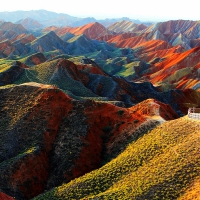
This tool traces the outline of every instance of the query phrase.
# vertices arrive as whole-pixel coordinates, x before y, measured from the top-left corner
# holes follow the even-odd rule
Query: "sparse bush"
[[[124,110],[118,110],[118,115],[121,116],[124,114]]]
[[[108,132],[112,131],[113,128],[109,125],[108,125],[104,127],[103,130],[105,133],[110,133]]]
[[[135,118],[134,123],[138,123],[139,121],[140,120],[136,119]]]

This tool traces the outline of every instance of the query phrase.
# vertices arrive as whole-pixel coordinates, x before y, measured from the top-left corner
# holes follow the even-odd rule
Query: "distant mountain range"
[[[34,29],[38,29],[43,28],[43,25],[38,22],[38,21],[28,17],[29,18],[22,19],[14,23],[24,25],[22,26],[28,30]]]
[[[0,19],[11,22],[15,23],[19,23],[22,22],[28,24],[23,20],[27,21],[30,18],[37,21],[34,25],[33,27],[27,26],[25,27],[30,29],[37,28],[41,28],[41,24],[44,27],[55,25],[56,26],[70,26],[75,27],[84,25],[93,22],[98,22],[102,24],[107,27],[115,22],[123,20],[127,20],[139,24],[143,23],[148,25],[152,23],[150,22],[142,22],[138,20],[130,19],[125,17],[123,18],[117,18],[101,20],[98,20],[92,17],[82,18],[80,18],[68,15],[69,14],[50,12],[52,11],[40,10],[33,10],[29,11],[22,11],[4,12],[0,12]],[[35,25],[39,23],[40,25],[38,26]]]

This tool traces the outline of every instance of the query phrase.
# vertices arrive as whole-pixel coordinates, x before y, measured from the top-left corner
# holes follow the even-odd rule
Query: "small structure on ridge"
[[[188,117],[191,118],[200,120],[200,108],[198,108],[192,107],[194,108],[189,108],[188,111]]]

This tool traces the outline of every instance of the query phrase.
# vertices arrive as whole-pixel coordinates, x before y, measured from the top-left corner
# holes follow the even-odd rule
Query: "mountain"
[[[45,26],[49,26],[53,25],[60,26],[65,26],[70,25],[78,20],[78,18],[77,17],[73,17],[66,14],[59,14],[55,13],[53,14],[57,16],[53,18],[49,18],[48,20],[43,20],[39,22]]]
[[[28,35],[28,31],[21,25],[17,24],[14,24],[10,22],[0,22],[0,41],[5,42],[5,40],[12,40],[12,42],[18,39],[18,37],[24,37]]]
[[[199,91],[199,62],[194,55],[198,54],[198,48],[191,48],[194,47],[198,47],[199,40],[193,38],[198,38],[199,22],[183,20],[178,20],[174,21],[171,21],[155,24],[143,30],[130,33],[119,33],[115,35],[108,35],[98,38],[98,40],[104,40],[113,45],[119,48],[132,48],[135,59],[126,64],[121,65],[121,69],[112,72],[113,75],[118,75],[126,77],[128,80],[139,81],[151,81],[155,85],[159,83],[162,89],[173,88],[185,89],[192,88]],[[170,62],[171,64],[171,70],[164,70],[165,66]],[[178,59],[183,59],[183,63]],[[151,66],[155,71],[151,71]],[[159,77],[163,80],[159,82]],[[195,61],[193,61],[193,56],[195,57]],[[148,65],[150,69],[146,69]],[[172,71],[172,68],[177,71]],[[138,59],[136,63],[136,58]],[[137,66],[137,73],[136,69]]]
[[[117,22],[124,21],[130,21],[136,24],[141,24],[141,21],[139,20],[135,20],[125,17],[121,17],[123,18],[113,18],[111,19],[107,18],[104,20],[99,20],[97,21],[106,27],[108,27]]]
[[[98,37],[107,33],[107,29],[101,25],[97,23],[93,23],[86,26],[78,27],[80,28],[66,27],[60,28],[53,26],[44,29],[43,34],[37,37],[32,34],[26,33],[18,34],[11,30],[5,31],[7,32],[2,31],[2,36],[1,34],[0,40],[4,41],[2,45],[2,49],[1,56],[2,58],[9,57],[13,58],[17,56],[26,56],[26,54],[30,54],[39,52],[46,53],[47,58],[51,58],[60,54],[66,53],[72,55],[86,55],[90,54],[91,56],[97,54],[96,58],[102,57],[108,58],[113,57],[117,54],[113,51],[118,51],[120,57],[120,53],[117,48],[113,47],[105,42],[101,41],[101,42],[93,40],[93,42],[90,38]],[[6,50],[4,47],[6,42]],[[79,34],[83,32],[80,36]],[[87,35],[90,37],[89,39]]]
[[[144,37],[139,36],[135,36],[131,37],[129,34],[125,33],[126,34],[123,34],[116,36],[111,39],[110,39],[106,42],[110,43],[114,43],[118,48],[127,48],[125,47],[133,48],[140,45],[141,44],[147,41]]]
[[[112,32],[119,33],[132,32],[136,32],[147,28],[148,27],[142,24],[136,24],[130,21],[124,21],[126,20],[118,22],[117,22],[108,27],[108,30]]]
[[[88,18],[83,18],[78,20],[75,22],[71,24],[70,25],[70,26],[75,27],[86,25],[86,24],[91,23],[97,22],[97,20],[95,18],[91,17],[86,17]]]
[[[147,99],[152,98],[163,103],[171,105],[171,106],[179,116],[186,114],[189,106],[191,105],[200,106],[200,97],[198,92],[194,90],[171,90],[163,92],[159,91],[159,88],[154,87],[150,82],[135,83],[127,81],[127,80],[121,77],[110,76],[101,69],[95,62],[88,59],[83,59],[82,63],[78,62],[76,64],[68,60],[62,58],[54,59],[50,61],[42,62],[39,64],[34,66],[30,63],[33,59],[33,55],[31,61],[26,58],[22,61],[33,66],[29,67],[18,61],[16,64],[11,63],[9,67],[7,64],[0,74],[3,78],[2,85],[13,84],[20,84],[30,82],[37,82],[43,84],[55,85],[62,90],[72,98],[79,100],[89,99],[97,101],[108,101],[116,105],[129,107]],[[141,66],[136,67],[136,74],[137,72]],[[34,56],[38,58],[39,54]]]
[[[49,30],[49,28],[45,29],[47,33],[31,42],[30,46],[31,50],[37,52],[35,51],[43,52],[58,51],[61,53],[59,54],[65,53],[71,55],[87,55],[87,57],[90,53],[92,55],[100,53],[102,51],[104,51],[105,57],[109,56],[109,54],[113,54],[112,57],[114,56],[114,52],[119,50],[118,49],[102,41],[92,40],[91,37],[95,36],[96,33],[91,33],[94,34],[93,36],[89,34],[90,37],[91,38],[87,37],[87,32],[89,33],[95,28],[87,29],[86,28],[85,34],[78,34],[73,29],[73,34],[65,30],[69,28],[70,27],[59,29],[61,28],[55,29],[54,30],[54,31],[49,32],[47,31],[52,29],[51,26]],[[99,32],[98,31],[97,35],[102,33]]]
[[[47,62],[47,58],[43,55],[45,54],[39,53],[35,53],[37,54],[33,54],[29,56],[25,57],[21,59],[20,58],[20,62],[22,62],[26,65],[31,66],[38,65],[45,62],[46,60]]]
[[[86,100],[82,101],[75,101],[54,86],[32,83],[27,83],[20,85],[0,89],[1,116],[3,120],[0,125],[1,149],[0,159],[1,177],[0,185],[4,193],[19,199],[30,199],[40,194],[36,199],[56,199],[60,198],[65,199],[80,198],[92,196],[114,196],[118,199],[125,195],[126,199],[137,198],[152,198],[155,193],[157,197],[162,198],[176,197],[184,194],[191,185],[198,177],[199,154],[195,147],[198,146],[198,131],[199,122],[185,117],[174,120],[177,116],[170,106],[151,99],[142,102],[130,108],[121,108],[114,105]],[[171,183],[174,187],[165,186]],[[129,188],[129,193],[124,192]]]
[[[105,56],[109,55],[109,53],[116,51],[116,48],[102,41],[93,40],[89,38],[85,35],[84,34],[71,37],[73,35],[69,35],[68,33],[68,37],[71,39],[67,40],[67,41],[68,44],[67,49],[70,55],[86,55],[90,53],[98,52],[98,53],[103,50],[106,51],[105,54]],[[98,57],[97,55],[94,57]],[[66,35],[63,36],[66,37]]]
[[[200,78],[199,74],[200,62],[199,55],[200,51],[200,47],[197,47],[182,53],[179,53],[172,55],[166,59],[161,62],[157,63],[151,68],[148,69],[150,70],[146,73],[151,75],[150,76],[151,82],[155,84],[155,83],[159,84],[160,82],[167,83],[173,85],[177,88],[187,89],[189,85],[189,87],[197,90],[200,91],[199,82],[199,78]]]
[[[121,18],[117,18],[100,20],[96,20],[96,19],[92,17],[80,18],[68,15],[69,14],[50,12],[52,11],[40,10],[32,10],[28,11],[22,11],[4,12],[0,12],[0,19],[6,21],[15,22],[29,18],[33,19],[37,21],[44,26],[49,26],[53,25],[60,26],[71,26],[73,27],[82,26],[86,24],[91,23],[98,22],[107,27],[116,22],[124,20],[132,21],[135,23],[140,24],[142,23],[138,20],[133,20],[126,17]],[[142,22],[148,26],[153,23],[149,22]]]
[[[8,67],[10,68],[5,67],[4,69],[1,69],[0,78],[0,86],[12,83],[18,79],[21,75],[27,66],[23,64],[18,61],[14,62]]]
[[[19,34],[21,35],[17,35],[17,36],[11,39],[12,43],[17,44],[18,43],[27,44],[35,40],[36,38],[31,34]]]
[[[23,27],[23,26],[19,24],[15,24],[10,22],[0,22],[0,30],[2,31],[6,31],[10,30],[8,31],[13,31],[18,34],[27,33],[29,32]]]
[[[22,19],[31,18],[41,23],[43,20],[44,22],[46,21],[54,19],[64,15],[65,16],[72,20],[76,20],[76,17],[72,17],[66,14],[59,14],[54,12],[43,10],[33,10],[29,11],[22,11],[4,12],[0,12],[0,18],[5,20],[6,21],[14,22],[18,21]],[[51,25],[53,25],[52,23]]]
[[[134,32],[136,32],[142,30],[146,28],[146,26],[141,24],[135,24],[132,22],[127,21],[123,21],[121,22],[117,22],[107,28],[106,28],[101,24],[97,22],[87,24],[83,26],[81,26],[74,28],[70,27],[62,28],[55,29],[56,33],[59,35],[63,34],[65,31],[65,33],[69,32],[75,35],[85,34],[88,37],[92,39],[95,39],[102,38],[107,35],[113,35],[117,33]],[[49,29],[44,29],[47,30]]]
[[[34,22],[34,26],[36,26],[36,28],[41,28],[41,24],[43,26],[52,26],[50,25],[63,26],[69,25],[73,26],[82,25],[89,23],[92,19],[92,22],[97,21],[93,18],[80,18],[71,16],[67,14],[62,13],[58,13],[44,10],[33,10],[29,11],[22,11],[4,12],[0,12],[0,19],[2,19],[6,21],[14,22],[18,22],[23,21],[23,23],[29,26],[30,18],[32,22]],[[34,20],[36,21],[32,21],[32,20]]]
[[[99,38],[100,37],[104,35],[106,35],[110,33],[105,27],[97,22],[93,23],[90,23],[86,25],[76,28],[74,28],[69,32],[75,35],[85,34],[88,38],[93,39]]]
[[[16,24],[20,24],[28,30],[34,29],[38,29],[43,27],[44,26],[37,21],[33,19],[28,17],[28,18],[23,19],[16,22]]]
[[[134,55],[144,61],[149,62],[149,69],[140,67],[140,74],[136,77],[131,80],[135,79],[143,81],[151,81],[155,85],[160,85],[164,89],[170,88],[187,89],[191,88],[199,91],[199,63],[200,61],[198,56],[199,54],[199,47],[194,48],[190,50],[185,51],[179,46],[172,47],[171,45],[164,41],[158,40],[150,40],[139,45],[133,48]],[[125,72],[123,70],[120,72],[118,72],[118,75]]]
[[[91,40],[92,39],[87,38],[87,36],[83,35],[78,35],[73,37],[66,41],[68,42],[68,47],[67,47],[70,53],[74,55],[82,55],[82,54],[94,52],[97,48],[95,44],[96,43]]]
[[[189,49],[191,48],[190,43],[191,40],[196,39],[200,37],[199,33],[200,25],[199,21],[181,20],[169,20],[171,21],[164,22],[160,22],[153,25],[142,31],[144,33],[146,33],[146,37],[149,39],[161,39],[166,41],[173,45],[173,46],[181,44],[184,48]]]
[[[20,56],[28,53],[28,46],[27,48],[26,44],[34,40],[35,38],[33,35],[28,33],[28,32],[22,25],[18,24],[14,24],[10,22],[0,22],[0,57],[4,58],[5,57],[19,56],[20,54]]]
[[[0,158],[1,178],[0,187],[12,196],[18,199],[30,199],[43,192],[45,188],[48,189],[69,181],[101,166],[102,161],[107,161],[109,155],[110,159],[116,157],[120,154],[119,148],[124,149],[130,140],[135,140],[166,119],[167,113],[169,113],[167,119],[175,119],[177,116],[171,107],[153,100],[146,101],[129,109],[121,108],[114,105],[86,100],[87,101],[76,101],[54,86],[32,83],[27,83],[17,86],[0,89],[0,96],[1,114],[2,120],[0,126],[0,143],[1,147]],[[151,105],[155,105],[147,113],[144,107],[149,108]],[[123,140],[125,146],[121,145]],[[19,96],[16,100],[16,94]]]
[[[12,58],[12,56],[20,56],[28,54],[29,50],[29,49],[25,44],[21,43],[11,43],[10,41],[6,40],[4,42],[0,42],[0,53],[3,58],[8,57]]]
[[[114,199],[162,199],[198,199],[199,197],[198,191],[199,181],[199,167],[200,155],[196,147],[199,147],[199,129],[194,128],[200,125],[199,120],[192,120],[185,117],[174,120],[165,122],[142,136],[137,141],[133,140],[123,152],[114,159],[102,167],[72,181],[68,183],[63,183],[60,187],[55,187],[51,190],[35,198],[36,200],[45,199]]]
[[[189,70],[187,62],[181,69],[182,71],[177,72],[177,76],[171,76],[167,78],[168,75],[163,75],[163,80],[158,83],[156,79],[152,78],[155,72],[151,69],[157,68],[157,64],[173,56],[176,57],[178,53],[184,53],[189,47],[184,45],[186,40],[176,43],[171,40],[181,33],[188,41],[187,45],[198,46],[198,22],[178,20],[179,21],[170,21],[156,24],[145,29],[138,30],[138,25],[131,22],[123,21],[114,24],[112,31],[106,28],[97,22],[74,28],[69,26],[60,28],[61,27],[51,26],[42,30],[44,34],[39,37],[35,37],[20,25],[14,24],[10,22],[1,22],[0,27],[0,53],[0,57],[4,58],[8,57],[12,59],[25,57],[33,53],[44,53],[46,58],[49,59],[62,54],[67,54],[72,56],[84,56],[94,60],[104,70],[111,75],[123,76],[129,80],[140,81],[152,81],[153,84],[157,84],[161,89],[172,88],[186,89],[193,88],[199,91],[199,78],[198,65],[190,70]],[[173,64],[174,66],[177,59],[174,58]],[[192,32],[188,31],[187,28],[188,26]],[[183,72],[183,76],[179,74]],[[93,39],[98,39],[98,41]]]
[[[31,49],[35,51],[36,52],[46,52],[51,51],[58,50],[62,52],[66,53],[66,48],[67,44],[62,40],[52,31],[44,35],[39,38],[38,38],[31,42]]]
[[[108,28],[97,22],[81,25],[94,18],[78,19],[63,14],[47,13],[41,10],[41,16],[48,15],[42,19],[48,23],[56,23],[42,29],[35,29],[27,31],[21,24],[14,24],[10,22],[0,22],[0,193],[0,199],[34,200],[59,199],[135,199],[139,200],[150,199],[177,199],[181,200],[198,199],[200,181],[199,170],[200,162],[199,145],[200,137],[199,133],[200,121],[188,117],[188,108],[195,108],[200,107],[200,68],[199,21],[180,20],[157,23],[151,26],[137,25],[129,20],[117,22]],[[60,24],[78,23],[78,28],[70,25],[56,26]],[[31,11],[39,18],[39,12]],[[28,16],[41,23],[33,17]]]

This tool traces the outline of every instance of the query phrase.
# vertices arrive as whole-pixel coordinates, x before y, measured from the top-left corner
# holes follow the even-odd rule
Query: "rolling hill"
[[[0,159],[1,177],[0,187],[5,192],[19,199],[29,199],[41,193],[46,187],[48,189],[69,181],[99,167],[102,162],[107,162],[114,157],[116,157],[131,140],[135,140],[147,131],[166,119],[173,119],[178,117],[170,106],[153,100],[148,100],[128,109],[119,107],[106,103],[99,103],[92,101],[75,101],[54,86],[35,83],[26,83],[17,86],[0,89],[1,115],[0,133],[1,143]],[[19,98],[15,98],[17,93]]]
[[[198,192],[199,168],[199,157],[200,155],[198,151],[199,141],[199,129],[197,128],[200,124],[200,121],[191,120],[186,118],[187,117],[166,122],[141,137],[137,141],[133,141],[123,152],[110,162],[98,169],[68,183],[64,183],[62,186],[56,187],[42,195],[38,196],[36,200],[48,198],[53,199],[114,199],[166,199],[183,199],[188,195],[191,200],[192,194],[196,194],[196,200],[199,196]],[[197,184],[197,187],[193,187],[193,184]],[[192,193],[188,193],[189,189]]]

